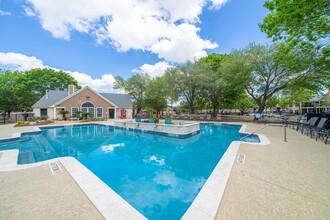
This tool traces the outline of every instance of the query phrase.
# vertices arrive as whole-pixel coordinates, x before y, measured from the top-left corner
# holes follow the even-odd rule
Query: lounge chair
[[[316,140],[322,136],[322,137],[324,140],[325,144],[327,144],[328,139],[330,135],[330,129],[327,125],[330,123],[330,119],[329,121],[325,123],[323,127],[315,128],[313,132],[314,132],[316,139]]]
[[[323,129],[325,126],[328,119],[329,118],[321,118],[316,126],[311,126],[306,129],[308,129],[308,133],[306,134],[310,134],[311,139],[315,133],[317,137],[317,132]]]
[[[298,123],[297,130],[297,131],[300,130],[303,135],[304,131],[305,130],[311,126],[315,126],[316,123],[318,119],[318,117],[314,117],[310,118],[306,123]]]

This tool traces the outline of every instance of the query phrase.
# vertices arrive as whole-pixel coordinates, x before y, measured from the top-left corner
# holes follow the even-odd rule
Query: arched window
[[[93,103],[89,102],[86,102],[82,104],[82,107],[94,107]]]
[[[89,113],[89,117],[94,117],[94,104],[90,102],[86,102],[82,104],[81,109],[82,112],[87,112]]]

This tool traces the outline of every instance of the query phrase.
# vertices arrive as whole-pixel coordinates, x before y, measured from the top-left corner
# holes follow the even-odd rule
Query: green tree
[[[249,96],[244,93],[233,103],[232,107],[236,109],[239,109],[242,115],[245,113],[248,108],[254,108],[256,104],[253,101]]]
[[[229,76],[231,76],[231,80],[238,85],[244,85],[246,91],[259,107],[258,111],[261,112],[263,111],[268,99],[278,92],[288,88],[294,88],[298,86],[306,88],[317,88],[318,85],[322,85],[323,79],[330,78],[326,74],[321,77],[309,67],[309,65],[305,63],[304,55],[303,54],[299,56],[295,53],[291,52],[285,53],[280,49],[278,45],[267,45],[250,44],[245,49],[233,51],[231,56],[223,60],[222,70]]]
[[[259,25],[262,31],[275,41],[285,41],[286,51],[299,49],[301,54],[313,54],[315,55],[308,60],[306,60],[314,70],[320,74],[325,74],[329,75],[330,65],[330,15],[330,0],[266,0],[264,4],[265,7],[270,10],[270,13],[264,18],[263,23]]]
[[[133,100],[134,108],[136,109],[137,113],[140,113],[143,107],[143,103],[145,98],[145,94],[149,80],[150,80],[148,76],[143,74],[136,74],[131,77],[127,80],[126,81],[120,76],[115,77],[116,81],[114,85],[114,89],[119,89],[123,90],[129,94],[132,98]]]
[[[259,25],[264,32],[270,37],[272,37],[276,40],[281,39],[279,40],[285,39],[296,40],[296,42],[315,42],[319,41],[324,45],[329,44],[330,24],[330,2],[327,0],[312,0],[314,1],[306,0],[266,0],[263,6],[270,10],[270,13],[264,18],[263,23]]]
[[[311,99],[317,94],[315,91],[303,88],[298,88],[296,87],[295,89],[291,89],[289,88],[284,90],[279,100],[280,107],[281,106],[290,106],[299,105],[300,102],[307,101]]]
[[[167,106],[167,101],[168,93],[166,89],[165,82],[164,78],[160,77],[156,77],[156,78],[150,80],[147,86],[145,95],[145,99],[144,104],[145,102],[145,107],[157,112],[158,113],[164,110]]]
[[[200,100],[208,106],[205,107],[211,108],[213,113],[212,117],[215,118],[220,108],[224,108],[230,106],[237,101],[239,97],[243,90],[243,86],[232,85],[231,78],[221,72],[221,68],[222,61],[227,55],[213,54],[208,56],[201,59],[196,67],[197,76],[199,77],[199,81],[202,87],[201,92],[202,96],[201,96]]]
[[[177,97],[182,98],[187,105],[191,114],[195,112],[198,99],[198,95],[200,94],[200,85],[199,78],[196,72],[196,68],[197,62],[186,61],[186,63],[174,68],[168,68],[165,72],[166,83],[172,86],[172,94],[177,94]]]
[[[1,70],[0,73],[0,112],[4,112],[4,118],[7,114],[8,116],[13,111],[19,111],[23,108],[21,102],[23,101],[19,95],[18,94],[19,88],[16,87],[16,80],[20,73],[16,71],[14,72]]]
[[[0,91],[1,99],[0,110],[9,112],[14,111],[27,111],[31,110],[33,104],[43,96],[44,96],[47,90],[66,90],[70,84],[75,85],[78,89],[80,88],[75,79],[67,73],[61,71],[57,71],[50,69],[33,69],[25,72],[12,71],[4,71],[0,76]]]
[[[62,91],[67,90],[69,85],[75,85],[77,89],[81,88],[73,77],[67,73],[62,71],[58,71],[51,69],[33,69],[28,71],[27,70],[24,74],[20,74],[16,82],[16,86],[20,86],[20,95],[24,100],[24,110],[29,110],[33,104],[43,96],[44,96],[47,90],[60,90]]]

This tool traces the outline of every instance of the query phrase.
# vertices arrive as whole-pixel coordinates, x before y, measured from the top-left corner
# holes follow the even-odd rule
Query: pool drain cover
[[[63,172],[63,171],[59,165],[57,164],[59,163],[53,162],[55,163],[50,163],[49,165],[52,173],[53,175],[56,174]]]

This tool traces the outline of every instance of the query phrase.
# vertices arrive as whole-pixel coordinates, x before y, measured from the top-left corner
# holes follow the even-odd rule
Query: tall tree
[[[166,82],[172,85],[173,89],[178,95],[178,97],[183,99],[187,104],[190,112],[192,114],[195,112],[199,93],[200,89],[200,84],[199,79],[196,72],[196,62],[187,61],[186,63],[181,65],[177,67],[167,69],[165,73],[165,77],[167,80]]]
[[[305,61],[304,57],[309,55],[302,54],[299,56],[291,51],[291,52],[286,53],[282,50],[280,50],[278,45],[265,45],[249,44],[245,49],[233,51],[231,56],[223,60],[222,70],[231,76],[232,81],[235,81],[239,85],[244,85],[247,93],[249,94],[259,107],[258,111],[261,112],[263,111],[268,99],[278,92],[293,85],[299,85],[305,87],[318,85],[323,82],[322,78],[314,72],[309,64],[304,62]],[[330,76],[324,75],[325,79]]]
[[[167,106],[167,102],[168,92],[166,89],[165,82],[164,78],[160,77],[156,77],[156,78],[150,80],[147,86],[146,92],[145,95],[145,102],[144,102],[146,107],[151,109],[155,111],[159,112],[164,110]]]
[[[230,77],[226,77],[221,71],[220,69],[222,61],[226,55],[212,54],[199,60],[198,64],[196,67],[197,76],[199,77],[199,81],[202,87],[201,92],[202,96],[201,100],[208,105],[208,107],[212,109],[212,117],[215,118],[220,108],[224,108],[234,103],[239,97],[243,90],[242,86],[237,86],[232,85]]]
[[[242,115],[245,113],[248,108],[253,108],[255,107],[255,103],[253,101],[249,96],[244,93],[233,103],[232,107],[236,109],[239,109]]]
[[[32,105],[46,93],[46,90],[66,90],[70,84],[74,85],[78,88],[80,88],[75,79],[67,73],[61,71],[57,71],[50,69],[34,69],[24,72],[19,72],[3,71],[0,75],[0,95],[1,99],[0,104],[0,111],[5,111],[9,113],[12,111],[27,111],[31,110]]]
[[[148,76],[144,74],[136,74],[131,77],[127,80],[126,81],[120,76],[115,77],[116,81],[114,85],[114,89],[119,89],[123,90],[129,94],[132,98],[133,100],[134,108],[136,109],[137,113],[140,113],[143,107],[143,103],[145,98],[145,94],[149,80],[150,80]]]
[[[18,89],[16,86],[16,80],[18,76],[20,73],[19,72],[15,72],[7,71],[2,70],[0,73],[0,112],[4,112],[4,116],[5,118],[6,114],[10,115],[10,112],[15,111],[20,111],[22,107],[21,104],[21,99],[19,95],[18,97]]]
[[[307,62],[310,62],[312,67],[321,74],[330,74],[330,60],[328,59],[330,55],[330,0],[266,0],[264,4],[265,7],[270,10],[270,13],[264,18],[263,23],[259,25],[262,31],[275,41],[286,41],[286,50],[295,49],[299,48],[301,53],[313,53],[316,55]]]
[[[17,77],[16,81],[16,85],[19,89],[18,93],[21,98],[24,99],[23,105],[23,110],[29,110],[33,104],[43,96],[44,96],[47,90],[58,90],[63,91],[67,90],[69,85],[75,85],[77,89],[81,88],[73,77],[67,73],[62,71],[58,71],[51,69],[32,69],[25,72]]]

